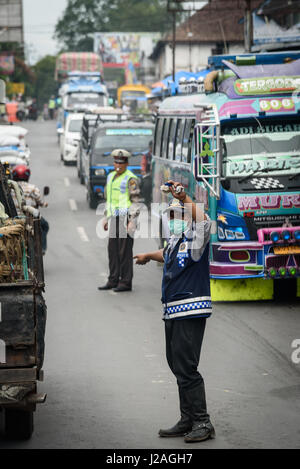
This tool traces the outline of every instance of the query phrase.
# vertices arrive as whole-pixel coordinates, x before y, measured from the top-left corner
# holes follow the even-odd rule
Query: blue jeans
[[[45,218],[41,217],[40,222],[41,226],[42,250],[42,251],[46,251],[47,247],[47,234],[49,230],[49,225]]]

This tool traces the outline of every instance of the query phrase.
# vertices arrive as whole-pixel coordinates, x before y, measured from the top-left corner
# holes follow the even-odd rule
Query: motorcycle
[[[34,102],[30,104],[28,108],[28,119],[36,121],[38,117],[37,105]]]

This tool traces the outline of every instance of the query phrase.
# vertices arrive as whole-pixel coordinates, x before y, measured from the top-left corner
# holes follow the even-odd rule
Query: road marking
[[[70,187],[70,181],[68,177],[65,177],[64,179],[64,183],[66,187]]]
[[[77,205],[75,200],[73,199],[69,199],[69,203],[71,211],[77,211]]]
[[[77,227],[77,231],[81,240],[85,242],[89,242],[90,241],[85,231],[84,227]]]

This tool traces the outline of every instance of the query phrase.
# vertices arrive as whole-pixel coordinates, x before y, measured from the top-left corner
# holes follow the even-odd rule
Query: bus
[[[148,106],[147,95],[151,93],[151,90],[147,86],[139,84],[128,84],[122,86],[118,88],[117,92],[118,106],[121,107],[127,102],[134,112],[139,108],[147,108]]]
[[[152,166],[152,201],[158,205],[166,201],[171,196],[161,192],[160,186],[169,179],[181,182],[187,192],[195,202],[203,203],[212,221],[210,252],[210,267],[212,299],[216,301],[238,301],[274,299],[288,288],[291,295],[300,296],[300,103],[298,95],[300,88],[300,53],[289,52],[285,54],[264,54],[265,60],[260,56],[244,61],[244,57],[216,58],[222,66],[213,68],[204,81],[204,92],[168,97],[160,105],[156,121]],[[164,221],[159,212],[155,212],[161,221],[161,243],[165,237]],[[286,57],[295,59],[287,63]]]

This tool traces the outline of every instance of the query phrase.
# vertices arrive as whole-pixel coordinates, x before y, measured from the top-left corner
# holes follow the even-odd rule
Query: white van
[[[83,113],[71,113],[67,116],[64,129],[60,132],[60,151],[61,159],[65,165],[70,164],[76,164],[77,160],[77,151],[79,143],[81,136],[81,130],[83,115]]]

